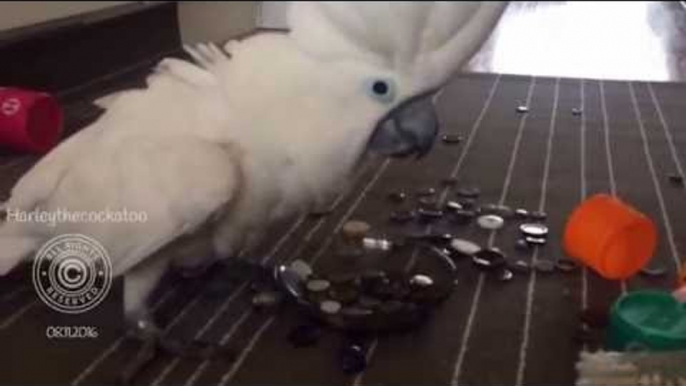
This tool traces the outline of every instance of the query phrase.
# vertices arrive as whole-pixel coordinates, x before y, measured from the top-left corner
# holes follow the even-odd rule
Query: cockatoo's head
[[[322,97],[323,103],[331,103],[330,113],[337,119],[346,122],[345,136],[353,140],[359,136],[370,150],[384,155],[401,156],[412,154],[423,155],[430,150],[437,134],[439,125],[433,102],[437,93],[466,60],[470,58],[491,33],[504,8],[504,3],[488,2],[293,2],[289,12],[290,37],[301,52],[322,68],[305,70],[314,78],[327,79],[320,83],[328,97]]]

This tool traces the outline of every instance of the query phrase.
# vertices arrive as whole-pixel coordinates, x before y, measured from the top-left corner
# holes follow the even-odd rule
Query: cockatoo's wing
[[[70,166],[80,158],[84,153],[89,151],[92,145],[102,133],[99,124],[94,124],[86,130],[82,130],[74,134],[46,155],[27,173],[20,178],[11,191],[10,199],[4,206],[17,210],[28,211],[43,203],[54,190]]]
[[[189,136],[177,136],[165,138],[127,135],[119,139],[89,137],[97,132],[84,131],[85,135],[75,139],[58,152],[51,153],[50,160],[29,172],[14,189],[9,205],[20,202],[24,205],[23,210],[31,211],[38,208],[53,214],[65,209],[69,213],[101,214],[105,211],[135,213],[145,220],[138,222],[69,220],[53,225],[38,223],[7,223],[0,226],[0,246],[20,244],[33,245],[40,244],[53,234],[75,233],[87,235],[102,243],[110,256],[115,275],[123,274],[163,246],[180,236],[192,232],[236,199],[242,182],[238,152],[230,145],[220,144]],[[0,275],[5,274],[23,258],[19,249],[12,255],[13,250],[2,249],[7,252],[0,257]],[[24,197],[32,197],[32,206]],[[49,179],[42,183],[41,177]]]
[[[446,82],[450,75],[475,53],[488,36],[504,10],[506,3],[501,2],[292,2],[288,18],[292,36],[309,53],[331,59],[346,60],[358,60],[375,63],[401,73],[409,73],[425,82],[425,88],[435,88]]]
[[[183,136],[167,138],[135,138],[136,143],[122,144],[120,150],[104,151],[104,156],[94,157],[89,164],[81,164],[69,173],[51,199],[60,204],[83,211],[96,211],[108,208],[145,214],[146,221],[139,223],[93,224],[84,229],[70,229],[71,233],[80,231],[93,237],[104,245],[111,256],[114,274],[123,274],[161,248],[179,237],[190,233],[228,208],[229,204],[237,199],[243,182],[238,151],[230,145],[216,143],[192,137]],[[89,184],[104,186],[96,198],[89,194],[79,197],[78,190]],[[105,177],[101,170],[106,167],[110,172]]]

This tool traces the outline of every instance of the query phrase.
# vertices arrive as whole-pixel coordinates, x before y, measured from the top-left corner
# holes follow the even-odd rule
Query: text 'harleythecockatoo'
[[[135,321],[146,316],[146,299],[171,262],[169,256],[155,253],[174,240],[209,224],[214,230],[213,243],[217,256],[226,257],[253,243],[268,223],[308,209],[346,178],[366,150],[389,156],[421,155],[430,150],[439,129],[432,97],[488,37],[505,6],[496,2],[294,2],[289,12],[290,33],[263,33],[227,45],[228,54],[208,44],[191,50],[196,63],[175,59],[164,59],[147,81],[147,88],[121,93],[107,102],[107,110],[98,120],[59,145],[17,182],[5,209],[82,212],[123,209],[147,213],[146,223],[61,223],[54,226],[38,223],[6,222],[0,226],[0,275],[5,275],[23,259],[28,258],[50,238],[60,234],[85,234],[102,243],[109,255],[115,275],[124,275],[124,308],[128,319]]]

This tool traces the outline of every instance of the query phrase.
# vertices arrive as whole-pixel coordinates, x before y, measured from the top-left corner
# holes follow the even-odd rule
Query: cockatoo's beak
[[[434,93],[422,95],[407,101],[394,109],[383,118],[377,126],[369,143],[369,150],[384,155],[396,157],[403,157],[413,154],[420,158],[429,152],[432,147],[439,128],[439,124],[433,101]]]

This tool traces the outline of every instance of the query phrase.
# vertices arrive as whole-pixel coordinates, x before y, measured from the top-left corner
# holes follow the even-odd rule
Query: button
[[[531,268],[530,264],[526,261],[521,259],[515,261],[508,264],[511,270],[516,271],[514,272],[526,273],[530,272]]]
[[[483,215],[478,218],[477,221],[478,224],[481,228],[489,230],[496,230],[502,228],[504,225],[504,221],[502,217],[495,215]]]
[[[583,112],[584,111],[580,108],[573,108],[572,111],[572,115],[575,116],[581,116]]]
[[[382,303],[382,301],[373,297],[362,295],[358,300],[358,305],[363,308],[370,309],[372,310],[378,308]]]
[[[343,304],[350,304],[354,303],[358,300],[360,293],[354,285],[337,285],[339,286],[332,287],[329,291],[329,295],[331,299],[339,302]]]
[[[294,346],[299,348],[302,347],[308,347],[316,345],[316,344],[322,335],[322,329],[320,326],[313,324],[306,324],[297,326],[289,332],[287,337],[289,342]]]
[[[476,199],[472,198],[463,198],[458,201],[459,204],[463,206],[463,209],[467,210],[471,210],[475,208],[476,204]]]
[[[357,274],[350,272],[345,273],[338,273],[332,274],[327,277],[328,281],[333,285],[355,285],[359,284],[361,280],[359,279]]]
[[[260,308],[267,308],[275,306],[279,303],[281,299],[281,295],[279,293],[271,291],[267,291],[256,294],[253,298],[252,301],[253,306]]]
[[[363,238],[368,233],[371,228],[369,224],[365,222],[359,221],[349,221],[344,224],[342,231],[344,236],[350,239],[354,240],[358,240]]]
[[[418,199],[418,202],[421,207],[425,209],[432,210],[439,210],[438,207],[439,206],[438,199],[432,196],[428,196],[426,197],[422,197]]]
[[[668,176],[669,182],[676,186],[683,186],[684,184],[684,178],[682,175],[678,174],[671,174]]]
[[[393,299],[395,300],[390,300],[383,302],[379,308],[380,311],[386,314],[392,314],[396,313],[400,311],[405,307],[405,303],[401,301],[397,300]]]
[[[341,363],[341,367],[344,373],[349,374],[356,374],[360,373],[365,370],[367,366],[367,362],[365,353],[360,346],[355,345],[351,345],[344,348],[341,352],[340,357]]]
[[[362,285],[376,284],[378,282],[387,281],[389,280],[386,273],[382,271],[376,270],[365,270],[360,276],[361,282],[362,280]]]
[[[564,258],[563,259],[559,259],[555,264],[557,269],[563,272],[572,272],[578,269],[579,265],[574,261],[570,259]]]
[[[547,236],[549,231],[548,227],[546,225],[538,223],[528,223],[524,224],[521,224],[519,228],[522,233],[526,236],[537,238],[541,238]]]
[[[642,276],[649,277],[660,277],[665,276],[667,272],[665,268],[660,266],[655,266],[651,267],[646,267],[642,269],[641,269],[640,273]]]
[[[535,220],[542,221],[546,219],[547,218],[547,214],[544,212],[540,211],[537,211],[530,213],[530,217]]]
[[[309,264],[302,260],[299,259],[292,262],[289,267],[291,271],[298,275],[298,276],[303,282],[307,281],[309,277],[313,274],[313,271]]]
[[[436,194],[436,190],[433,188],[425,188],[425,189],[418,190],[416,194],[419,198],[420,197],[432,196]]]
[[[554,271],[555,269],[555,265],[552,261],[545,259],[540,259],[542,260],[537,260],[534,264],[534,268],[538,271],[544,273],[550,273]]]
[[[477,198],[480,194],[481,193],[479,188],[475,187],[464,187],[457,190],[456,193],[457,196],[465,198]]]
[[[392,192],[388,194],[388,199],[393,202],[396,203],[401,203],[407,200],[407,194],[403,192]]]
[[[421,220],[427,221],[436,220],[442,218],[443,216],[443,212],[439,210],[430,210],[422,208],[420,208],[416,211]]]
[[[488,249],[483,249],[473,255],[472,260],[475,265],[480,268],[485,270],[489,270],[500,267],[506,263],[505,257],[503,253],[499,250],[494,248]]]
[[[390,221],[397,224],[404,224],[414,220],[417,216],[416,212],[411,210],[398,210],[400,211],[395,211],[391,213],[390,217]]]
[[[429,243],[441,246],[445,244],[450,242],[454,237],[454,235],[446,233],[432,232],[427,232],[419,234],[408,234],[407,238],[429,242]]]
[[[503,218],[510,218],[513,214],[513,210],[509,207],[505,205],[493,204],[487,204],[480,207],[480,213],[487,214],[493,214],[499,216]]]
[[[448,187],[451,187],[455,185],[459,182],[458,178],[454,177],[446,177],[441,180],[441,185]]]
[[[334,212],[332,208],[323,208],[321,209],[316,209],[311,211],[308,215],[311,217],[315,218],[319,218],[327,216]]]
[[[367,238],[363,238],[363,247],[368,250],[385,251],[389,251],[393,248],[393,244],[389,240],[381,239]]]
[[[515,244],[515,248],[520,251],[528,251],[531,249],[531,245],[524,239],[518,239]]]
[[[432,287],[434,284],[434,280],[430,277],[426,275],[418,274],[410,278],[409,284],[412,289],[426,289]]]
[[[442,136],[442,141],[447,144],[458,144],[462,142],[463,138],[461,135],[457,134],[446,134]]]
[[[450,246],[451,250],[452,250],[458,254],[465,256],[472,256],[477,253],[481,251],[481,247],[475,243],[468,240],[456,238],[450,242]]]
[[[476,212],[475,212],[471,210],[457,210],[452,214],[451,218],[450,218],[452,222],[457,224],[464,225],[469,224],[476,216]]]
[[[331,300],[326,300],[322,302],[321,301],[320,307],[321,311],[329,315],[335,315],[341,310],[342,306],[339,302]]]
[[[415,289],[409,296],[410,303],[403,304],[406,312],[410,306],[418,304],[424,306],[435,305],[439,303],[447,297],[446,288],[440,287],[437,285],[431,285],[433,286],[421,289]],[[448,292],[452,289],[448,288],[447,291]]]
[[[405,280],[401,280],[400,278],[396,278],[390,282],[391,284],[389,288],[391,292],[391,296],[393,299],[400,300],[404,299],[410,294],[411,290],[408,283],[406,282],[406,278],[401,278]]]
[[[340,314],[347,317],[354,318],[363,318],[371,316],[374,312],[371,309],[353,306],[348,307],[341,308]]]
[[[529,110],[528,106],[524,105],[521,105],[517,107],[516,110],[517,113],[525,113],[529,112]]]
[[[527,237],[526,236],[525,241],[531,245],[538,246],[542,246],[546,244],[547,242],[548,241],[544,238],[532,237]]]
[[[312,280],[308,281],[306,286],[309,291],[314,292],[322,292],[327,291],[330,287],[330,282],[325,280]]]
[[[519,219],[527,219],[530,215],[529,211],[525,209],[521,208],[519,208],[515,210],[515,217]]]
[[[446,204],[446,210],[453,211],[462,210],[465,208],[459,202],[453,201],[448,201]]]
[[[397,297],[395,289],[390,281],[383,281],[375,284],[369,289],[368,294],[380,300],[389,300]]]

